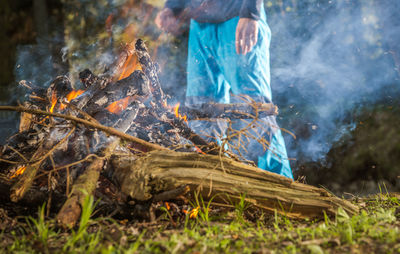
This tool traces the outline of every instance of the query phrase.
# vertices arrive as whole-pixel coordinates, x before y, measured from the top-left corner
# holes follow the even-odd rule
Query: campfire
[[[61,225],[72,226],[77,222],[81,212],[81,206],[86,196],[93,194],[111,210],[116,210],[123,214],[127,210],[145,206],[151,214],[151,203],[178,200],[185,202],[194,195],[201,195],[204,199],[227,205],[241,198],[241,194],[246,193],[246,200],[256,208],[271,212],[276,210],[289,216],[299,218],[320,216],[325,213],[334,214],[340,205],[351,214],[358,210],[349,203],[333,196],[324,190],[294,182],[281,176],[263,171],[245,163],[232,153],[213,143],[209,143],[189,128],[188,120],[223,118],[228,119],[245,119],[277,114],[277,109],[273,104],[249,103],[225,104],[204,104],[196,110],[179,104],[170,106],[160,84],[157,67],[152,61],[143,41],[139,40],[126,46],[114,64],[105,74],[95,75],[89,70],[84,70],[79,74],[84,90],[75,90],[66,76],[58,76],[47,89],[25,82],[20,83],[29,89],[29,99],[19,107],[1,106],[1,110],[22,111],[19,132],[7,140],[0,153],[1,175],[0,186],[6,199],[22,204],[36,204],[46,201],[48,206],[58,211],[57,220]],[[195,218],[199,208],[194,208],[189,215]]]

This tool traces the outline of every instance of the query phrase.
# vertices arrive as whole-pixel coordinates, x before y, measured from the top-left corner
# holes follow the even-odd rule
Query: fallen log
[[[261,209],[266,212],[271,213],[277,212],[291,218],[321,218],[325,214],[334,215],[341,206],[348,214],[354,214],[358,212],[358,208],[347,201],[335,196],[324,189],[292,181],[288,178],[253,167],[224,157],[191,153],[179,153],[171,151],[153,151],[133,163],[125,162],[123,157],[113,160],[114,171],[119,173],[112,176],[120,187],[122,192],[135,200],[144,201],[151,200],[161,193],[189,186],[192,194],[201,195],[205,201],[212,199],[213,205],[233,205],[241,200],[241,195],[245,195],[245,200],[251,207]]]

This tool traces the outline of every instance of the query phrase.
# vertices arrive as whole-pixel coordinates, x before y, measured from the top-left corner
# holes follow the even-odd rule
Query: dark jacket
[[[181,18],[191,18],[202,23],[220,23],[237,16],[241,18],[250,18],[256,20],[260,20],[260,13],[263,0],[167,0],[165,7],[172,9],[176,16],[185,16]]]

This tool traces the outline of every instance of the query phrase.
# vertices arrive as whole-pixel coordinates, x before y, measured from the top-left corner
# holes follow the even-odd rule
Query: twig
[[[6,146],[18,155],[25,161],[23,162],[28,162],[27,158],[17,150],[14,148],[10,146]]]
[[[0,161],[3,162],[10,164],[19,164],[22,162],[17,162],[4,159],[0,158]]]
[[[66,181],[66,196],[69,196],[70,180],[70,172],[69,167],[66,167],[67,178]]]
[[[89,154],[84,158],[80,160],[74,162],[66,165],[57,167],[47,172],[41,174],[36,177],[39,178],[43,176],[52,172],[56,172],[65,168],[69,169],[68,168],[79,164],[84,162],[88,160],[92,157],[94,157],[98,159],[101,159],[105,157],[101,157],[95,154]]]
[[[65,104],[73,110],[77,111],[79,113],[85,118],[87,118],[84,120],[92,121],[93,123],[100,124],[97,120],[88,114],[84,111],[78,108],[78,107],[71,103],[67,102],[62,102]]]

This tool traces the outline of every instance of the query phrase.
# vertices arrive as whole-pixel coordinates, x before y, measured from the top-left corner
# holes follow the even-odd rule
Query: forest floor
[[[217,253],[352,253],[400,253],[400,194],[380,194],[363,198],[354,197],[351,201],[360,207],[361,211],[358,215],[350,216],[340,209],[335,217],[316,220],[297,220],[289,219],[282,215],[267,215],[253,210],[242,201],[227,209],[216,208],[200,201],[190,207],[186,213],[174,211],[178,207],[164,203],[158,210],[159,216],[155,222],[142,222],[96,217],[96,208],[92,198],[86,200],[80,223],[77,227],[71,230],[56,228],[54,220],[45,216],[45,207],[39,208],[38,214],[34,216],[8,217],[4,204],[0,210],[0,252],[11,253]]]

